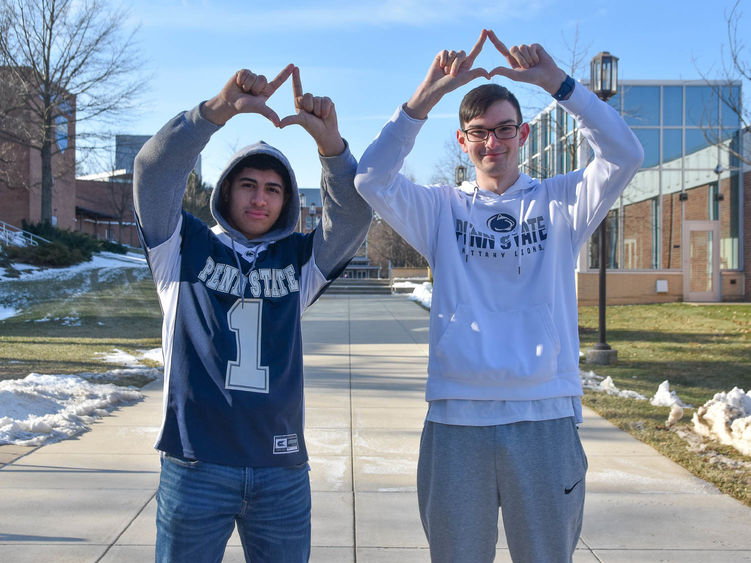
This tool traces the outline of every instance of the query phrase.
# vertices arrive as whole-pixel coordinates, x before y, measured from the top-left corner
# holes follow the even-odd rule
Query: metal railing
[[[42,237],[1,221],[0,222],[0,243],[17,246],[28,246],[26,245],[37,246],[41,242],[49,243],[50,241]]]

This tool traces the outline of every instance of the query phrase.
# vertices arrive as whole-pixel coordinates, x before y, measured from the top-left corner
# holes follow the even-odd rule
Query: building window
[[[743,191],[742,163],[731,152],[743,153],[743,139],[739,131],[740,118],[737,111],[742,96],[740,84],[673,83],[669,84],[645,83],[620,85],[619,93],[607,102],[622,114],[643,147],[646,154],[642,166],[609,213],[607,221],[607,267],[627,270],[678,269],[682,267],[682,229],[684,220],[719,220],[721,236],[721,269],[738,269],[741,262],[740,233],[742,229],[741,195]],[[575,122],[569,114],[557,106],[551,105],[530,122],[531,132],[528,142],[520,153],[520,163],[528,174],[542,178],[574,170],[593,154],[591,147],[577,138]],[[598,268],[598,237],[596,232],[590,240],[586,263],[589,268]],[[723,172],[719,182],[715,169],[719,164]]]
[[[632,86],[626,88],[623,94],[624,101],[623,116],[629,126],[658,126],[660,123],[659,112],[660,114],[660,91],[659,86]]]
[[[665,86],[663,89],[663,103],[662,124],[665,126],[683,126],[683,86]]]
[[[660,213],[659,204],[659,197],[654,197],[651,201],[651,209],[652,213],[651,222],[652,241],[651,266],[652,269],[658,269],[659,265],[659,229],[660,231],[659,218]]]
[[[710,130],[696,129],[686,129],[685,134],[685,139],[686,149],[685,153],[688,158],[711,145],[707,137],[714,135],[714,139],[718,135]],[[692,168],[706,167],[713,168],[715,165],[709,166],[710,162],[696,162],[697,155],[692,160],[687,164]],[[716,150],[714,154],[708,156],[716,160]]]
[[[605,240],[606,250],[606,269],[618,269],[619,257],[618,244],[619,236],[619,213],[617,209],[612,209],[605,220],[606,228]],[[589,249],[589,268],[594,269],[599,269],[599,245],[600,239],[599,235],[600,229],[598,228],[590,240]]]
[[[719,205],[718,196],[719,192],[717,183],[713,183],[709,185],[708,210],[708,220],[713,221],[719,220]]]
[[[700,127],[719,124],[718,105],[718,97],[711,86],[686,86],[686,125],[691,126]]]
[[[740,127],[740,118],[742,110],[742,105],[740,99],[740,88],[737,86],[726,86],[721,87],[721,95],[722,99],[721,108],[721,112],[722,126],[736,129]]]
[[[644,168],[649,168],[657,166],[660,162],[659,153],[659,129],[632,129],[644,149],[644,160],[642,166]]]
[[[624,254],[622,264],[623,269],[648,269],[653,267],[653,255],[654,251],[653,232],[654,223],[653,212],[653,200],[659,193],[659,172],[654,170],[642,170],[632,181],[623,193],[621,199],[621,225],[623,233],[624,247]]]
[[[682,138],[683,134],[681,129],[664,129],[662,137],[662,166],[670,168],[679,168],[683,165],[681,161],[682,155]]]
[[[721,268],[730,269],[738,269],[740,262],[740,241],[739,237],[740,223],[738,210],[740,206],[739,197],[739,184],[741,176],[740,171],[734,171],[729,178],[722,178],[719,185],[719,193],[723,198],[719,203],[718,211],[721,233],[721,249],[720,256]]]

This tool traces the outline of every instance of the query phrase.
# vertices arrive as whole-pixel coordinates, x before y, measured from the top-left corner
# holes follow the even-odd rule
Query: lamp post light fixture
[[[455,169],[455,185],[458,186],[462,184],[466,180],[467,168],[464,164],[458,164]]]
[[[715,196],[715,201],[723,201],[724,197],[720,190],[721,176],[724,170],[721,164],[719,162],[714,169],[714,171],[717,176],[717,184]]]
[[[607,214],[598,227],[599,249],[599,342],[586,352],[586,359],[587,363],[602,365],[614,364],[617,360],[617,350],[611,348],[606,339],[606,262],[607,258],[606,245],[606,225],[608,217]],[[591,60],[590,69],[590,88],[601,100],[606,102],[618,92],[618,58],[612,55],[607,51],[602,51]]]
[[[618,71],[618,58],[612,55],[607,51],[602,51],[591,60],[590,67],[590,88],[601,100],[607,101],[617,93]]]

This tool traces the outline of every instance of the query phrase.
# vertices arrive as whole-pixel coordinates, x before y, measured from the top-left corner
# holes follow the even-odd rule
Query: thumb
[[[257,112],[265,117],[270,121],[276,126],[279,127],[280,125],[280,120],[276,112],[272,109],[264,104],[259,108],[258,108]]]
[[[300,118],[301,114],[296,114],[287,116],[280,120],[277,126],[281,128],[287,127],[287,126],[295,124],[299,125],[303,125],[301,117]]]
[[[489,80],[493,75],[481,67],[477,67],[479,68],[471,69],[470,74],[471,80],[473,80],[481,77],[485,78]]]
[[[495,76],[500,76],[504,77],[509,78],[515,81],[518,80],[518,72],[508,67],[504,66],[499,66],[486,73],[485,77],[489,79]]]

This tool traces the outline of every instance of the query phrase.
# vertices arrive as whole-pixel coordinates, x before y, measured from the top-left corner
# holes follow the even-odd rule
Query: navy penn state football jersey
[[[210,229],[201,221],[184,211],[173,237],[147,252],[164,317],[163,334],[165,369],[164,417],[156,447],[170,455],[232,466],[289,466],[306,462],[307,454],[303,435],[304,411],[301,315],[329,283],[317,267],[313,258],[313,234],[294,233],[279,240],[254,247],[246,247],[234,242],[219,229]]]

